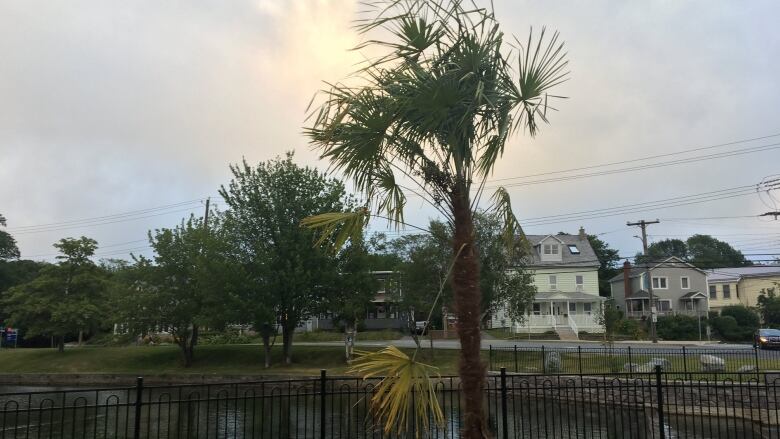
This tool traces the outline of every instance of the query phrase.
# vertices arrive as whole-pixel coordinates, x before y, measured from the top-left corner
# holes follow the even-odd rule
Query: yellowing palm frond
[[[382,377],[371,400],[372,409],[377,419],[385,419],[384,433],[394,432],[405,433],[410,424],[410,416],[415,425],[415,431],[422,432],[428,431],[430,420],[440,427],[444,425],[444,416],[435,392],[435,387],[432,376],[440,377],[436,367],[417,362],[394,346],[389,346],[377,352],[359,352],[350,369],[350,373],[354,373],[365,379]]]
[[[367,209],[362,208],[352,212],[333,212],[316,215],[305,218],[301,221],[301,225],[311,229],[320,230],[320,238],[316,241],[315,246],[323,245],[327,241],[332,239],[332,247],[337,250],[341,248],[349,238],[356,238],[360,236],[370,216]]]

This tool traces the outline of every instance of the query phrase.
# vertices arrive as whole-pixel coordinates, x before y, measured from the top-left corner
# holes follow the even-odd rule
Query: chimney
[[[627,298],[631,295],[631,281],[630,274],[631,266],[630,261],[626,260],[623,265],[623,270],[624,292],[624,297]]]
[[[580,241],[584,241],[587,240],[587,235],[586,235],[584,227],[581,226],[579,229],[579,239]]]

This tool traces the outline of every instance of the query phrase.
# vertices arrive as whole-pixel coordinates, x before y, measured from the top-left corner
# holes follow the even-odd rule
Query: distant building
[[[720,268],[707,270],[708,282],[708,295],[711,310],[719,312],[725,306],[742,304],[751,307],[757,306],[757,301],[763,290],[775,287],[775,293],[780,294],[780,264],[730,268]]]
[[[532,252],[525,269],[533,274],[534,283],[538,291],[531,306],[526,312],[525,322],[520,323],[512,321],[507,317],[505,309],[501,309],[490,317],[490,325],[495,328],[503,327],[510,328],[516,332],[540,333],[556,331],[562,339],[577,338],[578,332],[601,333],[605,330],[599,323],[598,318],[604,298],[599,296],[598,270],[600,265],[597,257],[590,244],[585,231],[581,228],[578,235],[526,235],[532,247]]]
[[[379,284],[373,300],[367,305],[362,325],[366,330],[403,329],[408,326],[407,314],[394,303],[394,298],[390,291],[394,279],[401,275],[394,271],[372,271]],[[324,314],[309,319],[301,324],[300,328],[305,331],[320,330],[335,330],[338,323],[333,321],[333,316],[329,314]]]
[[[657,316],[681,314],[692,315],[706,315],[708,308],[707,283],[707,275],[704,271],[677,257],[671,257],[661,262],[637,266],[632,266],[628,261],[624,264],[623,271],[610,280],[611,294],[616,304],[628,318],[645,318],[650,316],[651,309],[649,287],[652,281],[653,298]]]

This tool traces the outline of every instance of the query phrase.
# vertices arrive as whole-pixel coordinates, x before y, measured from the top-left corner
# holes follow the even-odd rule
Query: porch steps
[[[555,326],[555,330],[559,337],[563,341],[578,341],[579,339],[577,333],[568,326]]]

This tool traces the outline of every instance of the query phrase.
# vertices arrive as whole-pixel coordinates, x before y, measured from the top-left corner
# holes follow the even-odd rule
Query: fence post
[[[760,372],[759,371],[759,356],[758,352],[759,350],[757,346],[754,346],[754,354],[756,373]]]
[[[326,439],[326,383],[327,378],[325,369],[322,368],[320,378],[320,439]]]
[[[137,377],[136,384],[136,396],[134,405],[135,411],[134,426],[133,439],[140,439],[141,423],[142,404],[143,388],[143,377]]]
[[[664,409],[663,386],[661,380],[661,371],[662,369],[660,365],[656,365],[655,368],[656,385],[657,397],[657,402],[659,425],[659,436],[661,439],[665,439],[665,422]]]
[[[515,373],[518,373],[519,371],[518,354],[518,350],[517,345],[514,345],[514,367]]]
[[[543,374],[546,374],[546,370],[545,353],[545,347],[543,344],[541,347],[541,358]]]
[[[578,363],[579,375],[581,375],[583,374],[582,363],[582,353],[581,346],[578,345]]]
[[[506,372],[506,368],[502,366],[501,371],[501,399],[502,421],[502,439],[509,439],[508,430],[508,420],[507,397]]]
[[[690,379],[688,375],[687,366],[687,354],[686,347],[682,345],[683,359],[684,373],[684,377],[690,381]]]
[[[489,370],[494,370],[493,353],[492,344],[490,344],[489,347]]]
[[[632,358],[632,352],[630,344],[627,349],[628,351],[629,374],[629,377],[633,378],[633,372],[634,370]]]

